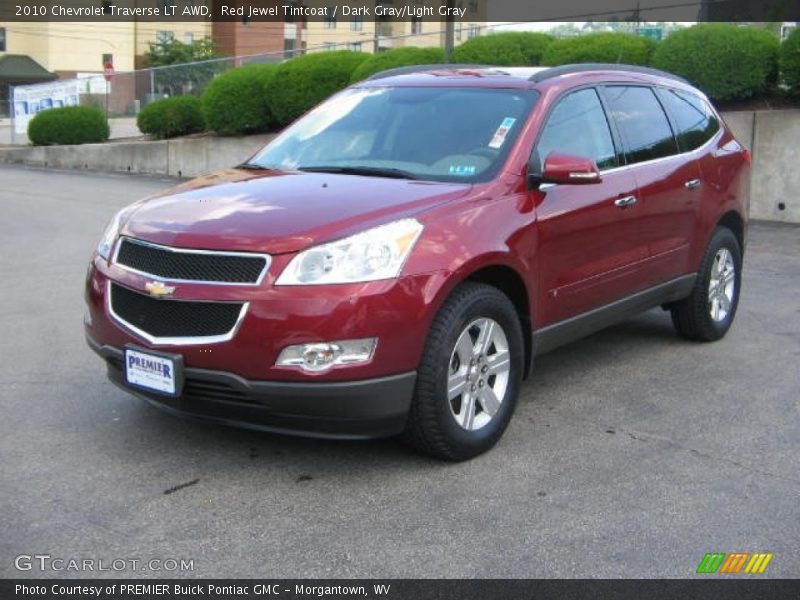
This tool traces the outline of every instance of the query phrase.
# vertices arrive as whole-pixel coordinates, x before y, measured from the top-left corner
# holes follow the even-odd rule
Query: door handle
[[[685,182],[685,187],[690,190],[699,187],[702,183],[701,179],[693,179]]]
[[[637,198],[632,195],[630,196],[623,197],[613,201],[616,207],[622,208],[633,205],[637,202]]]

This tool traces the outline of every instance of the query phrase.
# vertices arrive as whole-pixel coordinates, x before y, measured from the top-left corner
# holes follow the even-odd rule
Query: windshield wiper
[[[308,167],[299,167],[297,170],[308,172],[335,173],[354,175],[359,175],[414,180],[419,178],[415,174],[401,169],[380,167],[360,166],[310,166]]]
[[[265,166],[255,163],[246,162],[238,165],[234,168],[250,170],[261,170],[272,171],[277,170],[272,167]]]

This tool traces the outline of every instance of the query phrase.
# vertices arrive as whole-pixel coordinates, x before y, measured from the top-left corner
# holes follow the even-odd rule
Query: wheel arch
[[[716,223],[716,227],[725,227],[732,231],[738,242],[742,256],[744,255],[745,243],[745,222],[741,215],[735,210],[729,210],[720,217]]]
[[[483,266],[470,273],[461,280],[487,284],[499,289],[510,299],[516,310],[521,323],[525,350],[523,378],[527,378],[532,360],[533,347],[532,332],[532,322],[530,308],[530,296],[524,280],[520,273],[510,266],[503,264],[493,264]]]

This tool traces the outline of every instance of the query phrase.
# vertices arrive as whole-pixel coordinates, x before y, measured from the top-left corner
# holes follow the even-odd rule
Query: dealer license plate
[[[179,395],[182,381],[181,362],[181,356],[161,354],[156,354],[126,347],[124,351],[125,364],[124,369],[126,383],[133,386],[173,396]]]

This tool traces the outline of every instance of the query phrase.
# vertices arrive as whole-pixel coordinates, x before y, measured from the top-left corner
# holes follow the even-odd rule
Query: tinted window
[[[701,146],[714,136],[719,129],[719,123],[716,116],[707,104],[700,98],[692,94],[680,91],[666,90],[661,93],[661,98],[673,118],[677,129],[676,133],[682,150],[687,151],[692,150]]]
[[[558,103],[550,115],[537,145],[538,161],[542,166],[546,157],[553,151],[594,159],[600,169],[613,167],[617,165],[614,145],[606,117],[597,93],[594,89],[585,89],[569,94]]]
[[[646,87],[622,86],[609,86],[607,90],[610,110],[626,143],[626,156],[628,164],[655,159],[677,153],[676,141],[666,116],[653,91]]]

